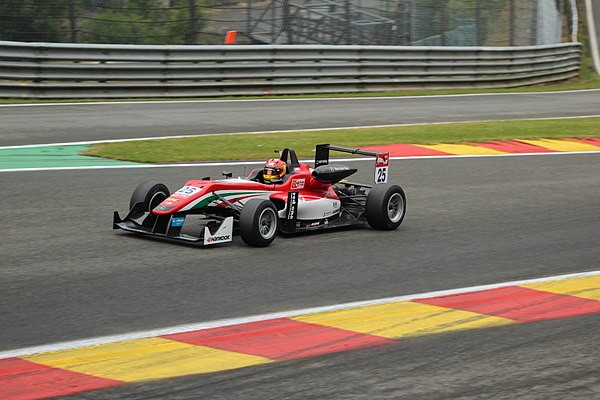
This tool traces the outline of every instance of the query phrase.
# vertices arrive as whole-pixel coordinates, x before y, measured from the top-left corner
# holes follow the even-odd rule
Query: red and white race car
[[[279,159],[284,167],[281,177],[275,180],[265,180],[266,173],[261,169],[253,170],[246,178],[231,178],[232,173],[224,173],[226,179],[212,180],[208,177],[189,181],[180,189],[171,193],[165,185],[157,182],[143,182],[133,192],[130,202],[130,210],[126,217],[121,219],[118,212],[114,211],[113,228],[137,233],[210,245],[231,242],[235,231],[250,246],[267,247],[278,233],[289,234],[312,230],[341,227],[367,223],[376,230],[395,230],[403,221],[406,210],[406,198],[403,189],[398,185],[387,183],[390,154],[327,144],[317,145],[314,167],[299,161],[294,150],[287,148],[282,151]],[[358,170],[346,166],[329,164],[330,150],[375,157],[374,185],[351,182],[345,179]]]

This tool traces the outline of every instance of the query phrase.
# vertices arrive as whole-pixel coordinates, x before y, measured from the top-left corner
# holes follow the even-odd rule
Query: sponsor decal
[[[227,217],[222,223],[214,234],[211,234],[209,227],[205,227],[204,232],[204,245],[211,245],[221,243],[230,242],[232,241],[233,227],[233,217]]]
[[[296,219],[297,214],[298,196],[298,192],[289,192],[288,197],[288,209],[286,218],[289,220],[293,220]]]
[[[207,238],[207,244],[214,244],[222,242],[226,242],[231,241],[231,235],[224,235],[222,236],[215,236]]]
[[[304,178],[300,178],[296,179],[293,179],[291,183],[291,188],[292,190],[296,190],[303,189],[305,186],[306,179]]]
[[[185,221],[185,217],[172,217],[171,222],[171,227],[179,227],[183,226]]]
[[[376,167],[382,167],[389,166],[389,153],[380,153],[382,154],[377,154],[376,159]]]
[[[301,227],[305,229],[315,229],[326,224],[327,224],[327,220],[319,220],[310,222],[309,221],[305,222],[302,223]]]
[[[331,172],[335,172],[346,171],[350,170],[350,167],[344,166],[331,166],[329,167]]]
[[[168,206],[174,206],[181,200],[176,198],[170,197],[161,203],[162,204]]]
[[[201,190],[202,189],[194,186],[184,186],[172,195],[177,196],[181,198],[186,198],[191,196]]]
[[[377,154],[376,159],[375,177],[374,178],[376,184],[386,183],[388,177],[389,157],[389,153],[380,153],[382,154]]]

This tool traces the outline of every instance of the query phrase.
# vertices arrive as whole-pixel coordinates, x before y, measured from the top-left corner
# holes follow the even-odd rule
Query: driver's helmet
[[[263,177],[265,181],[276,181],[282,179],[286,172],[286,163],[280,159],[273,158],[268,160],[265,164],[263,170]]]

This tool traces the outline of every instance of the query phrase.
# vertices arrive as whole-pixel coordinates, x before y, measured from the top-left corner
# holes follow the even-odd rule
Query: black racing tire
[[[139,184],[134,191],[130,200],[130,211],[136,203],[142,202],[144,211],[151,211],[169,196],[170,192],[166,185],[156,182],[150,181],[146,181]]]
[[[279,230],[279,219],[277,210],[273,202],[263,199],[251,199],[244,204],[240,214],[239,225],[239,232],[243,241],[250,246],[257,247],[266,247],[273,241]]]
[[[406,209],[406,197],[404,191],[399,185],[387,184],[377,184],[368,193],[366,205],[366,218],[368,223],[373,229],[382,230],[393,230],[399,227],[405,217]]]

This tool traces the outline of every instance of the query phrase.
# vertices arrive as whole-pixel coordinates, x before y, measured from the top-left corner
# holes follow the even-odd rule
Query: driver
[[[263,176],[265,183],[272,183],[281,181],[286,173],[287,166],[285,162],[280,159],[274,158],[268,160],[265,164],[263,170]]]

